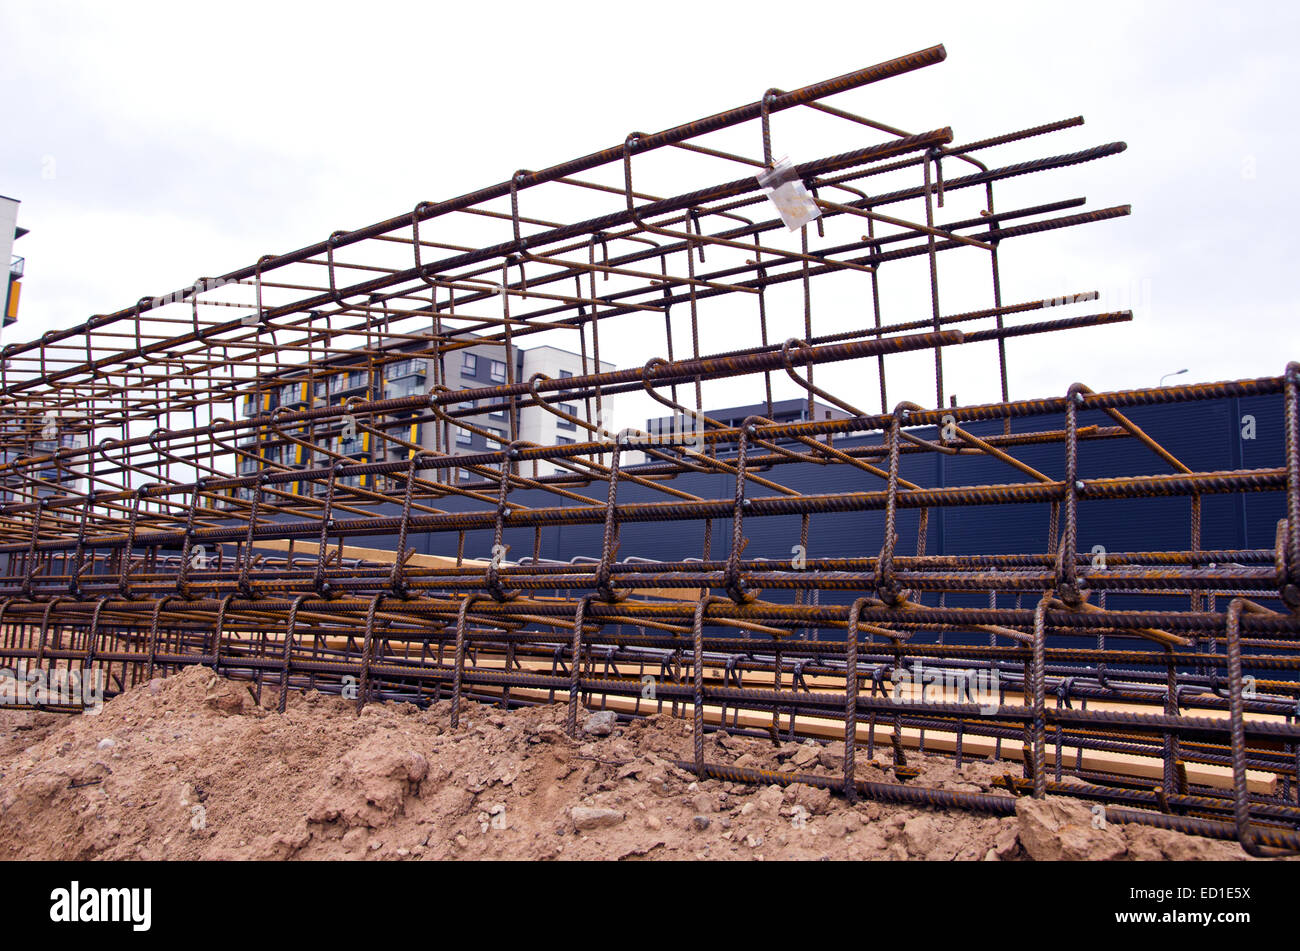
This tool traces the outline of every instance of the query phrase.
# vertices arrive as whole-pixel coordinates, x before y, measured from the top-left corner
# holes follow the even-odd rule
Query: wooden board
[[[698,588],[633,588],[630,593],[639,596],[676,601],[697,602],[701,596]],[[349,545],[344,545],[341,552],[344,558],[390,565],[396,561],[396,551]],[[413,567],[452,569],[458,567],[456,558],[449,556],[415,553],[408,558],[406,564]],[[288,553],[291,541],[282,539],[257,539],[252,547]],[[318,554],[319,543],[295,539],[292,543],[294,552],[315,558]],[[459,567],[486,568],[490,562],[480,559],[463,559]],[[327,551],[337,551],[337,545],[328,545]],[[503,561],[503,566],[514,566],[513,562]]]

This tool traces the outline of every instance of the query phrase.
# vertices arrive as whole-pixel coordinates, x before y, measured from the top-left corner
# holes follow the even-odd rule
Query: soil
[[[1016,817],[994,817],[845,800],[806,784],[757,786],[696,778],[670,761],[692,758],[690,722],[665,715],[610,725],[608,715],[582,711],[583,732],[576,741],[565,735],[562,704],[508,710],[472,703],[462,706],[460,728],[450,728],[450,704],[370,703],[358,717],[354,703],[311,691],[290,693],[285,714],[277,713],[274,690],[257,706],[247,686],[194,666],[175,676],[150,682],[113,699],[95,716],[0,709],[0,859],[473,859],[869,859],[874,860],[1241,859],[1247,856],[1237,845],[1136,826],[1095,827],[1091,805],[1073,799],[1020,800]],[[842,744],[783,743],[718,733],[706,739],[706,758],[715,762],[833,776],[842,769]],[[957,770],[949,759],[911,755],[907,763],[923,771],[916,783],[971,792],[990,790],[1008,766],[977,761]],[[858,777],[893,782],[888,750],[872,762],[859,750]]]

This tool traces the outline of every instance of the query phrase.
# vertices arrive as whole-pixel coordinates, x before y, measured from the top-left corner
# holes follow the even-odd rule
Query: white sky
[[[794,88],[941,42],[948,61],[829,101],[916,132],[951,124],[957,143],[1083,113],[1084,128],[1033,140],[1017,153],[988,153],[998,164],[1124,139],[1124,155],[1043,176],[1042,188],[1001,199],[1000,207],[1086,194],[1091,209],[1131,202],[1133,216],[1004,245],[1004,301],[1097,289],[1104,295],[1093,311],[1134,307],[1134,323],[1009,343],[1012,398],[1059,394],[1076,378],[1100,390],[1155,384],[1162,373],[1188,367],[1176,383],[1278,374],[1300,351],[1296,282],[1290,264],[1300,201],[1287,169],[1300,140],[1295,119],[1297,7],[1289,5],[1136,4],[948,3],[878,6],[864,2],[706,4],[702,2],[467,4],[225,2],[219,5],[5,2],[0,8],[0,77],[5,117],[0,138],[0,193],[23,200],[18,223],[32,230],[14,249],[28,259],[20,322],[8,339],[27,339],[277,253],[491,183],[619,142],[632,129],[650,132],[757,99],[770,86]],[[952,357],[948,386],[965,404],[995,397],[992,352]],[[941,265],[946,313],[955,311],[969,277]],[[799,162],[822,155],[818,142],[785,140],[776,147]],[[649,356],[633,339],[602,355],[638,366]],[[853,325],[825,298],[816,303],[830,330]],[[928,316],[927,287],[921,282],[923,309],[884,314],[886,321]],[[894,397],[934,399],[929,381]],[[860,396],[874,409],[874,382]]]

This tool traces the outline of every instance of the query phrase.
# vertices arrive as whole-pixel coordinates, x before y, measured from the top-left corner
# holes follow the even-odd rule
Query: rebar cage
[[[1108,818],[1238,840],[1255,855],[1300,846],[1297,608],[1300,604],[1299,366],[1279,377],[1105,393],[1075,383],[1062,397],[1010,399],[1006,340],[1128,321],[1130,312],[1099,309],[1095,292],[1006,303],[998,270],[1002,242],[1128,215],[1128,205],[1086,211],[1081,197],[1001,210],[993,201],[998,183],[1119,155],[1123,142],[997,165],[998,150],[1082,125],[1078,116],[960,145],[948,128],[911,133],[822,100],[944,60],[936,47],[653,134],[632,133],[619,145],[351,231],[2,350],[0,661],[11,667],[97,673],[108,695],[195,663],[277,692],[309,687],[370,700],[463,701],[567,703],[572,732],[580,702],[632,716],[665,711],[694,717],[694,772],[735,781],[810,782],[860,797],[1008,813],[1019,795],[1067,794],[1104,804]],[[1136,406],[1196,414],[1211,401],[1249,398],[1278,407],[1279,435],[1258,466],[1191,466],[1134,421]],[[841,778],[747,770],[705,761],[704,733],[716,729],[846,742]],[[1184,500],[1153,550],[1091,552],[1080,546],[1080,505]],[[1019,761],[1003,796],[927,789],[907,761],[909,751]],[[1278,528],[1270,546],[1203,547],[1202,500],[1262,496]],[[927,553],[928,526],[1014,513],[1033,520],[1033,540],[1009,549],[993,530],[983,551]],[[945,406],[944,355],[980,342],[996,360],[998,401]],[[792,166],[773,156],[772,116],[790,110],[827,127],[852,147]],[[933,360],[933,406],[889,400],[886,365]],[[980,256],[962,293],[982,296],[979,307],[941,309],[939,270]],[[929,292],[928,313],[895,313],[882,295],[882,270]],[[661,426],[615,427],[611,407],[631,396],[665,409]],[[857,779],[855,747],[892,754],[895,783]],[[752,405],[728,417],[704,396],[720,383]],[[1124,448],[1114,472],[1086,460],[1098,444]],[[630,339],[646,363],[620,367],[607,356]],[[817,540],[839,530],[841,555]],[[959,476],[933,480],[936,461]]]

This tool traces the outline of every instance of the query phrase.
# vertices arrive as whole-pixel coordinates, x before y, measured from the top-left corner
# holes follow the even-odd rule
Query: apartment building
[[[410,458],[418,449],[461,456],[494,450],[516,438],[544,445],[569,443],[583,437],[580,427],[522,397],[516,399],[513,414],[508,400],[470,399],[444,408],[443,418],[424,408],[391,415],[381,428],[338,417],[308,426],[263,425],[240,441],[237,472],[244,476],[265,469],[303,468],[341,457],[356,462],[379,462]],[[539,372],[556,379],[583,375],[582,356],[556,347],[512,348],[513,366],[507,366],[504,347],[495,343],[474,344],[440,354],[436,369],[423,341],[409,341],[390,347],[380,356],[360,354],[254,384],[243,393],[241,410],[245,418],[268,414],[278,408],[297,410],[342,405],[351,400],[391,399],[427,393],[438,380],[452,390],[488,389],[510,382],[522,382]],[[482,478],[466,468],[426,472],[426,478],[457,482]],[[548,475],[561,470],[548,463],[528,463],[525,475]],[[362,474],[344,477],[344,485],[372,487],[374,478]],[[585,406],[561,403],[556,407],[566,414],[585,417]],[[251,499],[252,489],[242,489],[239,495]],[[613,370],[613,364],[601,363],[601,371]]]
[[[525,396],[516,401],[516,427],[512,433],[508,407],[501,401],[469,400],[460,404],[457,410],[484,408],[484,413],[458,417],[485,431],[479,434],[463,428],[454,428],[451,434],[452,450],[457,455],[494,449],[514,438],[539,445],[565,445],[590,438],[584,429],[560,414],[588,419],[588,409],[583,402],[560,402],[551,404],[559,413],[538,406]],[[474,346],[447,357],[447,385],[454,389],[489,387],[508,382],[503,350],[497,346]],[[540,372],[555,380],[613,370],[614,364],[602,362],[598,370],[590,360],[584,372],[582,355],[551,346],[514,349],[515,363],[513,382],[523,382]],[[549,475],[563,470],[548,463],[529,463],[526,475]],[[589,412],[594,420],[594,405]]]

